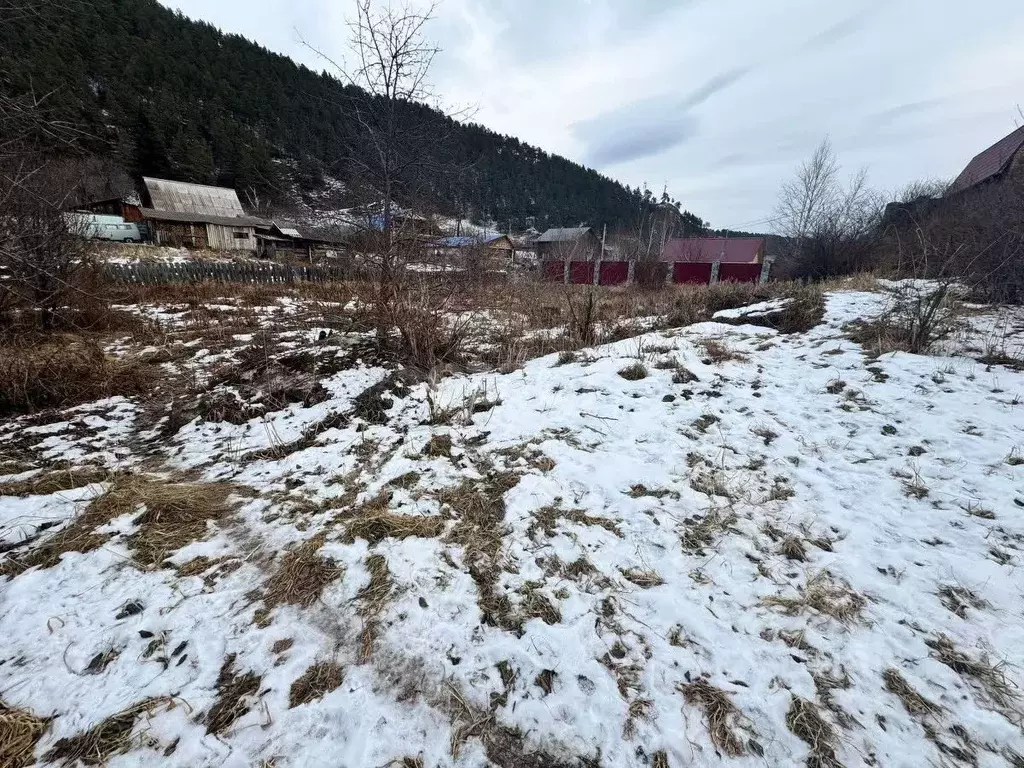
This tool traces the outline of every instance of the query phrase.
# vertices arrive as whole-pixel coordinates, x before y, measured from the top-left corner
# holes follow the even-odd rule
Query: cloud
[[[828,47],[852,36],[864,28],[873,14],[873,8],[869,7],[858,12],[830,26],[809,38],[803,46],[804,50],[815,50]]]

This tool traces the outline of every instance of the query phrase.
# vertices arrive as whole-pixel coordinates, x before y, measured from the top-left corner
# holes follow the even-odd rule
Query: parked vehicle
[[[68,215],[69,226],[75,231],[85,238],[127,243],[135,243],[140,242],[144,239],[139,224],[132,222],[127,222],[120,216],[85,213],[73,213]]]

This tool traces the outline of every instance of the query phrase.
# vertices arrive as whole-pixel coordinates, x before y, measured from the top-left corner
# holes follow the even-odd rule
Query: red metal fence
[[[762,268],[760,264],[749,264],[721,263],[719,271],[719,282],[758,282],[760,278]]]
[[[629,275],[629,264],[625,261],[602,261],[600,264],[599,285],[617,285],[627,283]]]
[[[712,263],[678,262],[673,264],[673,282],[677,284],[701,284],[706,285],[710,283],[713,269]]]
[[[625,261],[601,261],[597,277],[599,285],[612,286],[633,282],[640,285],[658,285],[669,281],[669,275],[673,284],[711,284],[715,265],[708,262],[676,262],[671,264],[658,262],[638,262],[633,265],[632,280],[630,273],[630,263]],[[717,282],[759,282],[762,274],[762,264],[719,263]],[[572,284],[593,284],[595,275],[595,261],[573,261],[568,264],[568,282]],[[562,283],[566,280],[566,264],[561,261],[544,261],[542,265],[543,280]]]
[[[594,275],[594,263],[585,261],[576,261],[570,262],[569,277],[570,284],[592,284]]]
[[[543,263],[544,271],[544,279],[550,281],[563,282],[564,278],[564,262],[558,261],[547,261]]]

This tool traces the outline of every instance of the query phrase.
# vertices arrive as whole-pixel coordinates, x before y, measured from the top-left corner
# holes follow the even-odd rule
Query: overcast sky
[[[659,193],[664,185],[688,208],[716,226],[768,230],[779,184],[825,135],[830,135],[845,171],[867,166],[874,186],[893,190],[916,178],[953,178],[971,157],[1024,122],[1018,108],[1024,109],[1024,0],[531,0],[443,0],[429,33],[443,47],[432,80],[447,104],[474,108],[474,121],[596,168],[632,187],[646,183]],[[302,45],[302,39],[338,58],[345,56],[348,34],[344,20],[352,8],[350,0],[160,0],[167,5],[247,37],[320,70],[326,64]]]

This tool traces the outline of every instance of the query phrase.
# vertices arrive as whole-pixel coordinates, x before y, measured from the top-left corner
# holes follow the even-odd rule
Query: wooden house
[[[601,240],[590,227],[580,227],[578,228],[555,228],[547,230],[535,241],[538,259],[542,261],[594,261],[600,258],[601,252]]]
[[[230,189],[145,177],[143,181],[145,207],[140,208],[142,216],[149,224],[153,240],[156,244],[223,250],[256,251],[256,227],[270,227],[270,222],[246,214],[235,191]]]

